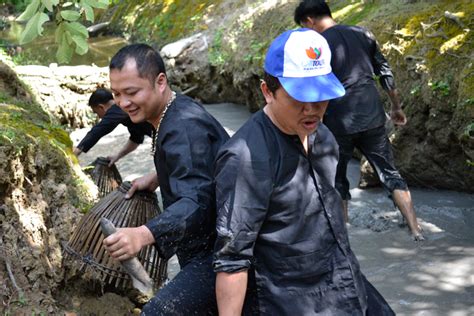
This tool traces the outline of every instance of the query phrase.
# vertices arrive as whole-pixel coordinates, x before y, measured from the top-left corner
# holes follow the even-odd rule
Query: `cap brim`
[[[345,93],[345,89],[335,75],[331,72],[330,74],[311,77],[296,78],[284,77],[279,77],[278,79],[287,93],[296,100],[302,102],[316,102],[334,99],[343,96]]]

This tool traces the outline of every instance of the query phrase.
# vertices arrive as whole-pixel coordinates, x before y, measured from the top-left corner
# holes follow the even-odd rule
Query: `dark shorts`
[[[144,307],[141,314],[147,316],[164,315],[183,315],[187,316],[194,315],[218,315],[215,291],[215,283],[216,275],[213,270],[212,265],[212,254],[202,258],[196,258],[187,263],[175,277],[175,278],[158,291],[157,295],[148,302]]]
[[[372,129],[358,133],[347,135],[335,135],[339,148],[339,161],[337,166],[336,179],[336,188],[339,192],[343,200],[349,200],[351,197],[349,191],[349,182],[347,178],[347,166],[353,155],[354,148],[358,148],[367,159],[376,172],[384,188],[390,193],[397,189],[407,190],[407,184],[394,165],[393,154],[391,144],[386,134],[385,125],[377,128]]]

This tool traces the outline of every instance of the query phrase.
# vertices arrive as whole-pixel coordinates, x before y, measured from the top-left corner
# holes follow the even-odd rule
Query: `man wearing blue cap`
[[[361,274],[357,260],[351,250],[343,218],[342,201],[334,187],[334,183],[338,154],[338,146],[332,134],[321,122],[329,100],[344,95],[344,89],[330,69],[331,52],[325,39],[313,30],[301,29],[285,32],[276,38],[267,52],[265,63],[265,74],[261,89],[266,101],[264,109],[256,113],[219,151],[216,162],[217,236],[213,266],[217,273],[216,292],[220,315],[240,315],[244,305],[253,304],[261,315],[363,315],[372,312],[377,315],[394,315],[387,303]]]

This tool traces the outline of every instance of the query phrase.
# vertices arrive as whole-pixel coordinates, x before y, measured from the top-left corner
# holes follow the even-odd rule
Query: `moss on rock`
[[[80,211],[89,208],[94,199],[93,184],[81,171],[76,159],[71,150],[72,144],[68,134],[36,103],[34,98],[8,65],[8,61],[0,58],[0,84],[3,88],[0,97],[0,261],[0,298],[4,304],[1,309],[7,314],[58,314],[59,310],[54,298],[54,291],[60,287],[64,277],[61,241],[67,241],[80,216]]]

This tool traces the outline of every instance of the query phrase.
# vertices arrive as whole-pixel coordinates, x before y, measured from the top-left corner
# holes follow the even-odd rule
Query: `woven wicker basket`
[[[131,199],[125,199],[125,194],[131,187],[130,182],[123,182],[121,186],[100,200],[87,214],[83,216],[78,226],[67,244],[64,244],[66,260],[78,260],[82,265],[81,269],[92,269],[93,275],[106,285],[111,285],[116,288],[132,288],[131,279],[118,262],[109,256],[102,244],[104,237],[101,230],[100,223],[101,216],[109,219],[117,227],[136,227],[140,226],[161,213],[155,192],[136,191]],[[167,262],[160,258],[154,247],[151,245],[144,248],[138,253],[137,257],[153,280],[155,288],[159,288],[167,277]]]
[[[99,192],[99,197],[103,197],[105,196],[117,188],[122,183],[122,179],[118,170],[115,164],[109,167],[110,160],[104,157],[97,157],[93,162],[84,169],[85,172],[90,175],[93,181],[97,185]]]

